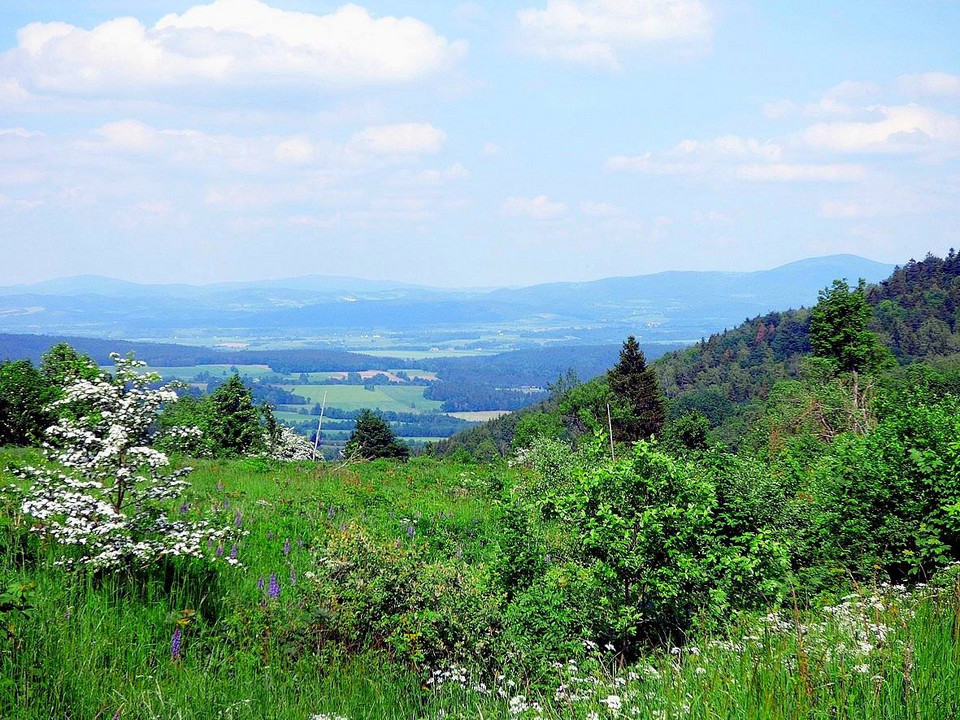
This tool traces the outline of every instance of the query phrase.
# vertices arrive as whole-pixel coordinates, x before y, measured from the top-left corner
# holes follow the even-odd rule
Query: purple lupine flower
[[[257,589],[261,591],[264,589],[264,577],[260,576],[257,583]]]
[[[415,534],[415,529],[413,524],[408,524],[407,526],[406,533],[409,539],[413,539],[413,538]]]
[[[290,569],[290,577],[289,575],[290,584],[292,585],[296,584],[297,579],[297,575],[295,570],[292,566]]]
[[[184,500],[179,509],[180,514],[187,514],[189,511],[190,507],[188,503]]]
[[[269,580],[269,585],[268,594],[270,598],[275,599],[279,597],[280,593],[280,585],[277,579],[276,573],[272,573]]]
[[[208,549],[212,549],[213,545],[213,539],[212,537],[208,537],[208,539],[207,543]]]
[[[288,537],[285,541],[283,548],[283,552],[284,556],[288,556],[290,554],[291,550],[291,544],[289,539]]]
[[[242,515],[239,509],[235,511],[234,522],[236,528],[242,528],[243,521],[242,520]]]
[[[238,544],[233,544],[229,554],[229,558],[233,560],[237,560],[238,554]]]
[[[224,552],[223,546],[222,545],[218,545],[216,551],[216,555],[218,558],[223,556]]]
[[[171,643],[171,660],[175,662],[181,658],[181,648],[182,636],[179,624],[174,630]]]
[[[334,508],[331,504],[327,512],[327,518],[328,520],[332,520],[334,518],[335,512]]]

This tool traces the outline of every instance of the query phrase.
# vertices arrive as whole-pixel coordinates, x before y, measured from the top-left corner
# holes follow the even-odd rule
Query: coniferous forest
[[[772,312],[650,362],[632,335],[606,372],[587,382],[563,373],[537,403],[412,454],[378,413],[361,412],[339,459],[321,460],[311,442],[284,426],[236,375],[200,398],[153,375],[135,357],[116,355],[106,371],[65,343],[53,347],[38,364],[18,359],[0,365],[0,574],[0,716],[30,718],[614,718],[948,718],[960,710],[960,256],[906,263],[879,285],[837,278],[810,308]]]

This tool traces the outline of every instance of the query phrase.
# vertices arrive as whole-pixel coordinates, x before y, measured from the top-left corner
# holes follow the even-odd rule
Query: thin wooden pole
[[[613,432],[612,427],[612,420],[610,406],[608,402],[606,406],[608,418],[608,426],[610,445],[611,455],[611,459],[615,461],[614,444]]]
[[[327,391],[325,391],[323,397],[321,411],[318,421],[318,426],[313,451],[312,460],[315,462],[320,438],[322,426],[322,421],[324,416],[327,397]]]

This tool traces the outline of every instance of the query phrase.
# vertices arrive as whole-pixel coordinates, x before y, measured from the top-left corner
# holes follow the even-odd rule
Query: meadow
[[[321,403],[325,394],[328,407],[334,407],[348,411],[369,408],[397,412],[429,412],[439,410],[442,402],[424,399],[424,387],[408,385],[319,385],[281,384],[277,386],[306,398],[312,403]]]
[[[429,601],[421,597],[419,614],[406,614],[407,628],[399,634],[375,633],[365,641],[323,630],[338,625],[329,614],[361,612],[352,591],[378,596],[381,610],[414,579],[343,573],[331,586],[329,570],[337,543],[369,537],[403,557],[421,556],[432,565],[459,568],[447,581],[495,565],[502,537],[500,487],[520,480],[526,470],[419,458],[405,465],[380,461],[344,467],[248,459],[198,462],[184,499],[191,513],[210,511],[246,532],[235,551],[237,566],[225,562],[232,548],[214,562],[178,561],[111,574],[85,573],[56,566],[57,549],[32,534],[8,491],[2,506],[3,635],[0,647],[0,716],[12,718],[438,718],[871,718],[946,718],[960,711],[960,587],[951,581],[912,590],[888,586],[858,586],[851,593],[734,616],[727,626],[648,649],[629,662],[612,650],[588,643],[568,659],[527,672],[506,654],[482,665],[430,660],[415,648],[431,626]],[[4,485],[18,482],[13,470],[38,458],[34,451],[8,450],[0,454]]]

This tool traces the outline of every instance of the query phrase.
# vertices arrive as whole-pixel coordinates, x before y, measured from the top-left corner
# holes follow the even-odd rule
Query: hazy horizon
[[[257,276],[210,282],[191,282],[174,279],[157,282],[142,282],[134,279],[95,273],[51,276],[32,281],[19,283],[0,283],[0,287],[31,286],[51,282],[84,279],[107,280],[146,286],[186,286],[199,287],[217,285],[248,284],[303,280],[317,278],[415,286],[446,290],[474,290],[517,289],[540,285],[572,283],[585,283],[666,273],[710,273],[714,272],[729,273],[751,273],[768,271],[803,262],[845,257],[854,257],[867,262],[893,266],[904,264],[910,258],[905,258],[897,262],[886,262],[850,253],[838,253],[800,258],[775,265],[741,269],[717,269],[707,268],[692,270],[681,268],[669,268],[649,273],[639,273],[635,275],[611,275],[593,278],[579,279],[558,278],[527,284],[472,286],[414,283],[387,277],[377,278],[348,275],[330,275],[320,274]]]

